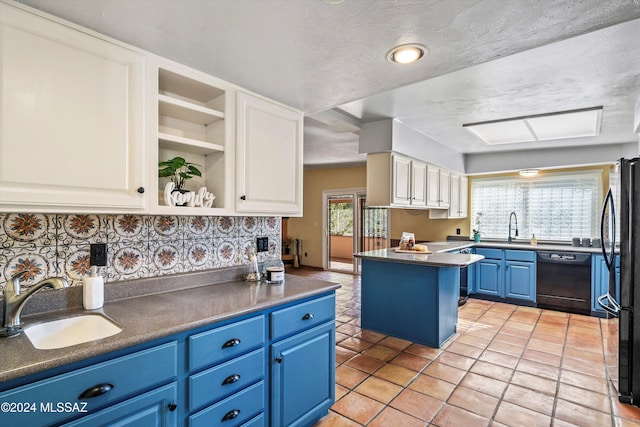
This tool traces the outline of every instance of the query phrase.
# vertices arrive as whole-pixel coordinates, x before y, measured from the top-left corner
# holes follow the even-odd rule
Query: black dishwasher
[[[591,254],[585,253],[537,251],[537,266],[536,301],[538,307],[567,312],[590,315],[591,309]]]

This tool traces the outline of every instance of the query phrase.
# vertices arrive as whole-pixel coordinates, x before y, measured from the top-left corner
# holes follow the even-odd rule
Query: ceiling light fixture
[[[520,170],[519,173],[521,176],[526,177],[531,177],[536,176],[539,174],[539,170],[537,169],[528,169],[524,170]]]
[[[505,119],[466,124],[462,126],[485,143],[492,145],[523,142],[529,142],[595,136],[600,134],[601,121],[603,106],[596,107]]]
[[[410,64],[416,62],[426,54],[427,50],[425,47],[418,44],[406,44],[404,45],[396,46],[387,53],[387,60],[393,63],[404,64]]]

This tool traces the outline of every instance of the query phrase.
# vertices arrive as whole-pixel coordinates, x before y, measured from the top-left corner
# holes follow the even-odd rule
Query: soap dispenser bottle
[[[530,240],[530,245],[535,246],[537,245],[537,237],[536,239],[535,234],[532,234],[532,236]]]
[[[104,280],[102,276],[98,275],[97,266],[106,266],[106,245],[102,244],[91,244],[90,256],[91,276],[83,279],[83,305],[86,310],[95,310],[103,307],[104,299]]]

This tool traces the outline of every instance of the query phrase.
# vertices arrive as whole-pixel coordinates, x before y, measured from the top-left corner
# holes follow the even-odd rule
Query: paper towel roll
[[[104,300],[104,282],[102,276],[97,276],[93,277],[88,277],[83,279],[83,305],[86,310],[93,310],[102,308]]]

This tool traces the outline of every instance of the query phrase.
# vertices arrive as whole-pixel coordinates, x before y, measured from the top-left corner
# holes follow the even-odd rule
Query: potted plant
[[[480,242],[481,235],[480,228],[481,218],[484,214],[482,212],[478,212],[476,215],[476,221],[475,219],[476,226],[477,227],[472,230],[473,232],[473,236],[474,242]]]
[[[187,180],[192,178],[195,176],[201,177],[202,175],[196,164],[188,162],[183,157],[175,157],[172,159],[159,162],[159,178],[169,177],[175,187],[173,191],[177,191],[181,193],[185,193],[188,191],[184,187]]]

